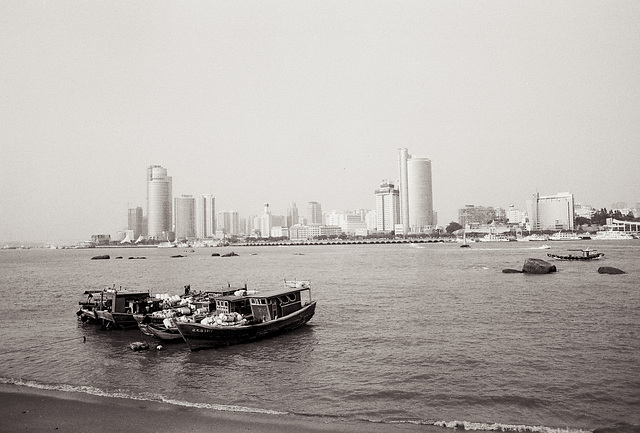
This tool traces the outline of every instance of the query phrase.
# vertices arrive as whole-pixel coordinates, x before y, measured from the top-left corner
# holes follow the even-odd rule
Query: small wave
[[[173,399],[162,396],[139,396],[118,392],[110,392],[88,386],[75,386],[63,384],[48,384],[27,380],[17,379],[12,379],[0,377],[0,383],[44,390],[56,391],[74,393],[80,393],[104,397],[121,398],[140,401],[145,401],[160,402],[177,406],[214,410],[219,411],[251,413],[277,415],[286,415],[288,412],[277,411],[233,405],[228,405],[205,403],[197,403]]]
[[[629,424],[624,422],[620,422],[615,425],[611,427],[596,428],[593,433],[640,433],[640,425],[634,424]]]
[[[510,424],[473,422],[465,421],[438,421],[433,423],[433,425],[443,427],[464,430],[496,431],[505,432],[521,432],[544,433],[591,433],[591,430],[587,430],[564,428],[558,428],[542,426],[533,426]]]

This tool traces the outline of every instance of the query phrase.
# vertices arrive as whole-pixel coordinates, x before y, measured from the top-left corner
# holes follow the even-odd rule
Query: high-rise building
[[[316,224],[323,224],[322,217],[322,211],[320,203],[316,202],[308,202],[307,209],[307,225]]]
[[[217,232],[221,234],[220,238],[226,235],[236,235],[240,233],[240,221],[238,212],[231,210],[233,211],[224,211],[218,212],[216,222],[216,228]]]
[[[566,191],[565,193],[559,193],[553,196],[540,196],[537,192],[533,195],[532,200],[527,201],[528,212],[531,229],[535,231],[544,230],[574,230],[574,196]]]
[[[182,195],[181,197],[177,197],[174,199],[175,219],[175,235],[177,240],[184,239],[193,240],[196,236],[196,213],[195,211],[196,207],[195,198],[191,195]]]
[[[269,209],[269,204],[265,202],[263,212],[260,216],[260,232],[262,238],[267,238],[271,236],[271,229],[273,225],[272,222],[272,217],[271,213]]]
[[[298,214],[298,210],[296,204],[297,203],[291,202],[288,209],[287,214],[286,227],[290,227],[293,225],[298,224],[299,220]]]
[[[380,186],[380,188],[375,191],[376,201],[376,214],[377,218],[376,229],[379,231],[391,231],[395,229],[395,225],[400,223],[400,201],[399,192],[395,187],[393,183],[383,180]]]
[[[134,240],[140,236],[144,234],[144,228],[143,207],[138,207],[134,208],[128,208],[128,230],[132,230],[133,234]]]
[[[404,235],[410,232],[423,232],[433,226],[434,220],[432,189],[432,182],[431,159],[409,155],[406,147],[399,149],[399,162],[401,221]]]
[[[408,177],[407,168],[408,170],[407,162],[410,157],[406,148],[399,148],[399,195],[401,210],[401,218],[399,222],[403,228],[403,235],[407,235],[409,232],[409,209],[408,186]]]
[[[202,239],[211,238],[215,237],[215,231],[216,227],[215,220],[215,197],[210,194],[205,194],[198,198],[197,207],[197,238]]]
[[[172,178],[167,175],[167,170],[159,165],[153,165],[147,168],[147,234],[150,238],[167,240],[172,227]]]

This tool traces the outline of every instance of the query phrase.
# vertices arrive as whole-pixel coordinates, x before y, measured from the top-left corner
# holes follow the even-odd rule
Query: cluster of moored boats
[[[147,291],[131,291],[113,287],[100,290],[85,290],[83,300],[79,302],[78,319],[84,323],[95,323],[107,328],[131,329],[138,327],[144,334],[165,342],[184,340],[191,350],[220,347],[248,342],[268,337],[297,328],[307,323],[315,313],[316,301],[311,299],[310,281],[284,281],[284,288],[268,294],[262,294],[245,286],[240,288],[225,287],[219,290],[192,293],[190,286],[185,286],[183,295],[156,294],[152,295]]]

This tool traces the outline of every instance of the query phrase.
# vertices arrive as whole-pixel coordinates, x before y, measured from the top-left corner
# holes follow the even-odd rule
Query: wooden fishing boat
[[[216,299],[216,314],[208,316],[199,323],[184,323],[176,322],[177,328],[189,347],[193,351],[210,348],[216,348],[249,342],[274,336],[278,334],[290,331],[306,324],[315,315],[316,301],[311,301],[310,284],[306,281],[285,281],[285,288],[272,294],[259,294],[242,296],[223,296]]]
[[[77,313],[78,319],[84,322],[98,323],[107,328],[120,328],[125,329],[134,328],[138,326],[133,314],[138,310],[140,302],[150,297],[149,291],[136,291],[136,292],[112,288],[108,288],[103,290],[95,290],[85,291],[84,294],[87,295],[87,299],[79,302],[80,309]]]
[[[595,250],[587,249],[578,249],[574,250],[567,250],[570,251],[578,251],[582,252],[582,255],[567,255],[547,254],[548,257],[558,260],[577,261],[585,261],[599,259],[603,257],[605,253],[599,253]]]
[[[155,325],[151,324],[147,324],[146,328],[151,335],[159,340],[166,342],[179,342],[183,341],[182,335],[179,332],[177,328],[172,328],[162,327]]]
[[[229,285],[218,290],[209,290],[205,292],[191,292],[190,286],[186,286],[184,295],[156,294],[145,301],[141,302],[134,316],[139,328],[143,334],[163,340],[183,339],[172,321],[177,320],[193,321],[202,319],[208,314],[215,310],[215,298],[222,296],[230,296],[236,293],[247,293],[247,286],[240,288],[233,288]]]

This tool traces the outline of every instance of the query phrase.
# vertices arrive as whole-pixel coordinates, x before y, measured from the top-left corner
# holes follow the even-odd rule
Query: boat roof
[[[274,298],[279,296],[302,292],[303,291],[310,291],[310,287],[302,287],[294,289],[289,288],[269,293],[261,294],[256,294],[248,295],[245,297],[252,298]]]
[[[265,299],[276,298],[280,296],[296,293],[304,291],[310,291],[310,287],[303,287],[299,288],[294,289],[290,288],[271,292],[237,296],[236,295],[220,296],[215,298],[216,300],[220,300],[232,302],[236,302],[248,299]]]
[[[138,291],[116,290],[106,290],[105,293],[108,294],[112,294],[116,296],[116,297],[139,296],[150,296],[150,295],[149,291]]]

